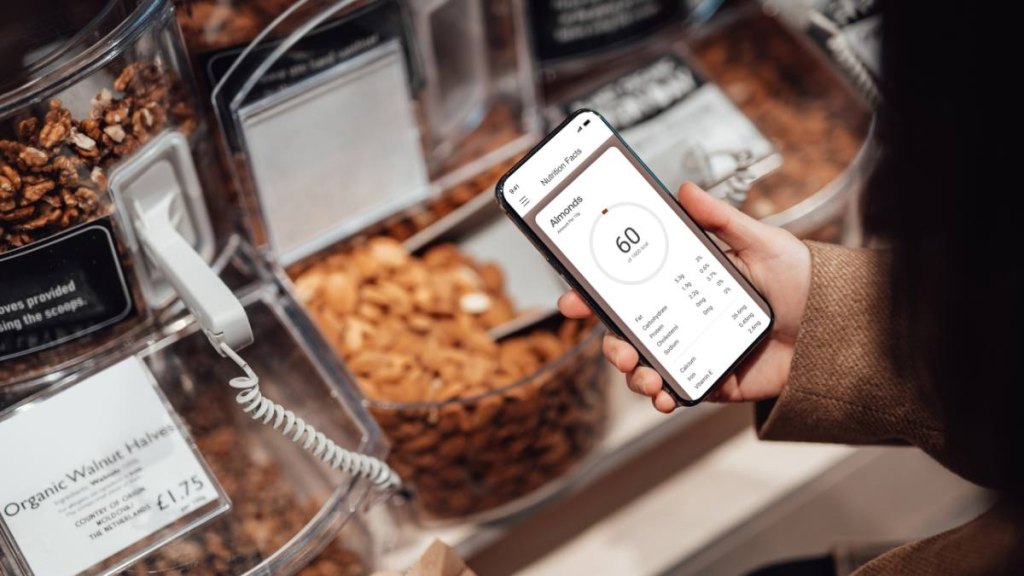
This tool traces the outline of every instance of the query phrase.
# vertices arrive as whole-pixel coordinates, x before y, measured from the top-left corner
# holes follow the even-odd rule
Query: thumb
[[[694,184],[688,182],[683,184],[678,193],[679,203],[700,227],[715,235],[737,252],[745,250],[757,242],[761,234],[761,223],[723,201],[713,197]]]

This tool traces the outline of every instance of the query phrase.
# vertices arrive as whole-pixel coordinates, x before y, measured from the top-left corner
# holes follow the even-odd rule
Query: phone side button
[[[564,271],[553,265],[552,265],[555,270],[560,278],[566,285],[571,287],[572,285]]]
[[[551,256],[547,255],[548,254],[543,254],[543,256],[548,265],[555,271],[564,279],[562,272],[559,266],[557,266]]]
[[[557,274],[564,284],[571,287],[572,285],[562,267],[556,264],[555,260],[551,256],[547,254],[542,254],[544,258],[548,264]]]

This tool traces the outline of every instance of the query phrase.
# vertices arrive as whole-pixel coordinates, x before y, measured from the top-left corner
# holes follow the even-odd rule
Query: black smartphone
[[[775,318],[770,306],[617,133],[597,112],[581,109],[568,118],[500,179],[495,191],[499,205],[569,284],[579,293],[610,330],[637,348],[642,362],[660,373],[666,390],[682,405],[694,405],[708,396],[769,334]]]

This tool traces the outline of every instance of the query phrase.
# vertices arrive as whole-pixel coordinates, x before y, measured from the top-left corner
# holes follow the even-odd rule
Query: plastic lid
[[[0,25],[0,118],[38,102],[74,83],[116,57],[158,13],[167,0],[35,0],[12,3]]]

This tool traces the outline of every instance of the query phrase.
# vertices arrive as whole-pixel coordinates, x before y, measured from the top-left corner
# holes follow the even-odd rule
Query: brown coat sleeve
[[[967,575],[1018,575],[1024,573],[1024,529],[1021,522],[1021,508],[1007,501],[1001,501],[984,514],[966,524],[923,540],[899,547],[873,560],[855,572],[855,576],[929,576],[946,574]]]
[[[884,253],[808,243],[812,256],[812,285],[797,341],[789,381],[778,399],[756,405],[757,432],[762,439],[833,442],[856,444],[899,442],[915,444],[961,475],[970,476],[982,455],[954,454],[945,443],[941,418],[929,408],[922,376],[891,361],[899,347],[890,318],[888,263]],[[1000,505],[962,527],[893,550],[857,570],[856,576],[891,575],[910,576],[938,574],[1024,574],[1024,508],[1004,500]]]
[[[757,431],[761,439],[829,442],[855,444],[912,443],[943,462],[943,433],[940,420],[922,397],[920,383],[912,373],[898,370],[891,359],[896,344],[891,330],[887,260],[883,251],[854,250],[827,244],[808,243],[812,257],[812,281],[807,305],[798,336],[789,380],[779,398],[756,406]]]

